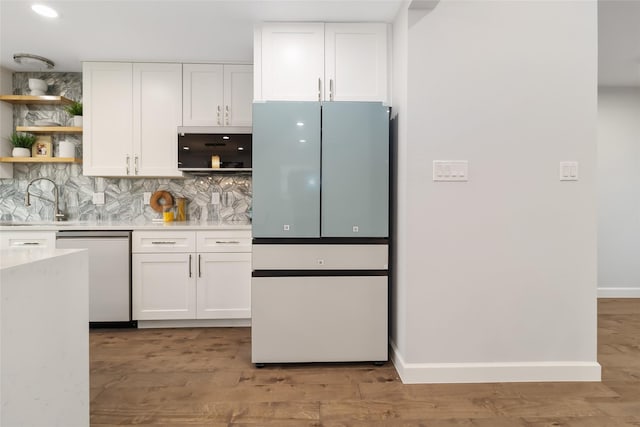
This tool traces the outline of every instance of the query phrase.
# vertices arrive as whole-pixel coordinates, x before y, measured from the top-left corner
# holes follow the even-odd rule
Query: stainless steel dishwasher
[[[90,327],[135,327],[137,322],[131,320],[131,231],[73,231],[61,230],[56,233],[56,248],[88,249],[89,255],[89,313]]]

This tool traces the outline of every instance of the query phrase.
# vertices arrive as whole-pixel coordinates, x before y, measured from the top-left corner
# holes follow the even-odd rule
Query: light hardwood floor
[[[479,426],[483,427],[544,426],[614,427],[621,426],[640,426],[640,299],[608,300],[599,301],[598,349],[603,371],[603,383],[506,383],[482,384],[402,385],[391,363],[378,368],[368,364],[340,364],[272,366],[257,370],[250,362],[250,332],[248,328],[168,329],[142,330],[95,330],[91,332],[91,425],[232,426],[334,427],[343,426],[365,427],[392,426]]]

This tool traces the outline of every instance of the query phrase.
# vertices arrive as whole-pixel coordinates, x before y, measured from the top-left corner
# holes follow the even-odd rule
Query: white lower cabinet
[[[0,235],[0,249],[29,248],[55,248],[56,235],[56,231],[3,231]]]
[[[133,320],[158,320],[247,319],[251,318],[251,257],[250,246],[242,244],[250,237],[250,230],[232,230],[214,231],[134,231],[132,247],[133,281]],[[201,244],[201,242],[213,242],[214,246]]]
[[[196,319],[217,319],[250,318],[251,314],[250,306],[251,276],[250,270],[251,260],[251,253],[206,253],[198,255],[198,275],[196,283],[197,304]]]
[[[196,278],[193,272],[193,254],[179,253],[146,253],[138,254],[134,253],[132,257],[133,271],[133,320],[189,319],[194,319],[196,315]]]

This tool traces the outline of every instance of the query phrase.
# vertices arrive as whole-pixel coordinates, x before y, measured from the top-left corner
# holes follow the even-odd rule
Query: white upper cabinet
[[[131,169],[133,130],[133,104],[132,100],[133,86],[133,67],[131,63],[119,63],[85,62],[83,66],[83,174],[89,176],[127,176]]]
[[[253,88],[253,66],[242,64],[183,64],[183,126],[251,126],[252,96]]]
[[[254,32],[254,100],[259,101],[277,100],[296,101],[378,101],[388,103],[388,56],[389,48],[387,23],[264,23]]]
[[[374,101],[387,102],[388,79],[387,74],[388,62],[387,25],[375,23],[349,24],[338,23],[326,23],[325,28],[325,73],[324,100],[335,101]]]
[[[183,126],[222,126],[223,90],[223,83],[224,79],[223,66],[220,64],[183,64]]]
[[[320,100],[322,82],[324,74],[324,24],[320,23],[269,23],[262,26],[261,39],[261,46],[255,43],[254,50],[261,50],[262,57],[261,68],[261,77],[262,94],[255,94],[255,100],[271,100],[316,101]]]
[[[182,124],[182,64],[84,62],[83,67],[83,101],[85,105],[83,147],[83,174],[88,176],[141,177],[179,177],[183,175],[177,170],[177,127]]]
[[[230,65],[224,64],[224,126],[252,126],[253,81],[253,65]]]
[[[134,162],[134,175],[139,176],[156,176],[160,177],[183,176],[177,169],[177,127],[182,124],[182,64],[142,63],[134,63],[133,68],[133,122],[134,136],[133,140]]]

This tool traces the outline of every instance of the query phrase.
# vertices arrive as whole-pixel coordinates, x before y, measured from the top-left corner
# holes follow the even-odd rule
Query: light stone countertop
[[[4,270],[29,264],[34,262],[62,256],[72,253],[84,251],[86,249],[66,249],[44,248],[20,248],[18,249],[12,249],[0,250],[0,270]]]
[[[61,222],[0,222],[0,232],[5,231],[30,231],[87,230],[158,230],[162,229],[181,230],[251,230],[251,224],[246,222],[188,221],[178,221],[166,222],[156,221],[140,223],[135,223],[127,221],[63,221]]]

